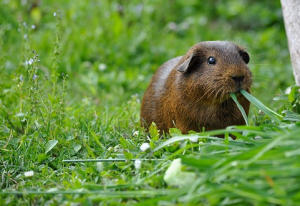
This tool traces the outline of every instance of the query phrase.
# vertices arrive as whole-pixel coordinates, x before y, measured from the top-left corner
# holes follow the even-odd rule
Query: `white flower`
[[[192,185],[193,183],[196,179],[196,174],[193,172],[188,172],[182,171],[182,167],[181,160],[179,157],[178,159],[174,159],[167,170],[164,176],[164,181],[170,186],[181,186]]]
[[[32,25],[31,28],[34,29],[37,27],[34,25]]]
[[[138,75],[138,78],[137,79],[141,81],[143,81],[145,79],[144,75]]]
[[[178,27],[176,23],[174,22],[169,22],[167,26],[170,30],[175,30],[173,31],[177,30]]]
[[[137,137],[139,135],[139,131],[135,131],[133,134],[133,136]]]
[[[189,138],[191,142],[198,142],[198,137],[199,139],[198,135],[193,135]]]
[[[140,150],[145,151],[151,148],[149,144],[150,143],[144,143],[140,146]]]
[[[107,66],[103,63],[101,63],[98,65],[98,69],[101,71],[102,71],[106,70]]]
[[[28,171],[24,173],[25,177],[30,177],[34,176],[34,172],[32,171]]]
[[[137,160],[136,159],[134,163],[135,169],[139,170],[141,167],[142,161],[138,159]]]
[[[238,162],[236,161],[232,161],[231,164],[233,166],[237,166],[238,164]]]
[[[104,167],[102,162],[97,162],[96,165],[96,169],[98,172],[102,172]]]
[[[54,12],[53,16],[57,16],[57,14],[58,13]]]
[[[30,58],[30,60],[25,62],[26,65],[32,65],[32,64],[34,60]]]
[[[292,89],[292,87],[288,87],[284,92],[286,94],[290,94]]]
[[[122,146],[119,144],[115,146],[113,151],[116,152],[123,152]]]

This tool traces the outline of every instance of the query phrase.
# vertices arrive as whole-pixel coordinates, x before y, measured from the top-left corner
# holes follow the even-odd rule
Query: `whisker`
[[[219,88],[217,92],[215,94],[213,100],[217,100],[217,99],[219,92],[223,91],[222,90],[222,88]]]
[[[208,98],[212,96],[212,95],[215,93],[211,92],[215,90],[215,88],[212,88],[208,91],[211,91],[209,95],[207,96]]]
[[[198,104],[207,94],[208,93],[213,89],[209,89],[200,97],[202,98],[198,99],[196,103]]]
[[[201,101],[199,100],[203,100],[201,99],[203,98],[210,92],[215,88],[209,87],[209,85],[207,84],[203,86],[206,87],[207,85],[208,89],[206,88],[207,89],[205,93],[201,96],[201,98],[197,100],[197,103]],[[211,95],[206,96],[208,97]]]

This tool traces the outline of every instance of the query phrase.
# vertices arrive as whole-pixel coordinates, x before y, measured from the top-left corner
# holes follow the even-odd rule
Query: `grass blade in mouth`
[[[244,90],[240,90],[240,93],[246,97],[249,101],[261,110],[268,116],[273,119],[273,120],[279,124],[281,123],[280,119],[278,117],[282,118],[283,116],[279,114],[267,107],[260,101],[256,98]]]
[[[249,125],[249,124],[246,112],[245,111],[241,104],[238,102],[236,95],[236,93],[230,93],[231,98],[234,100],[242,114],[247,126]]]

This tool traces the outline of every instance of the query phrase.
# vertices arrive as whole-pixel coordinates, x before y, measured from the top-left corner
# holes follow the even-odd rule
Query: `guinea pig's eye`
[[[209,57],[207,60],[207,64],[210,65],[215,65],[216,64],[216,60],[215,57]]]

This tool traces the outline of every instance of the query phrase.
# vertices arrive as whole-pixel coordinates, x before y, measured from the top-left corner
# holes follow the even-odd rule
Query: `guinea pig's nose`
[[[244,76],[232,76],[232,78],[235,82],[239,84],[243,82],[244,78]]]

